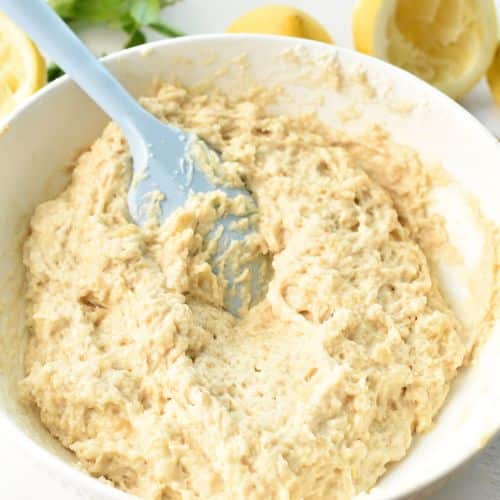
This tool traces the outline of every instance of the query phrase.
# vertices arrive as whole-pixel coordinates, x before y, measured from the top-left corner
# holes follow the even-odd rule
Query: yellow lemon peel
[[[500,44],[496,51],[495,55],[491,64],[487,72],[487,81],[494,99],[497,105],[500,105]]]
[[[250,33],[271,34],[287,36],[310,39],[333,44],[333,40],[329,34],[316,20],[306,13],[298,9],[282,5],[266,5],[250,11],[238,18],[228,27],[227,32],[232,33]]]

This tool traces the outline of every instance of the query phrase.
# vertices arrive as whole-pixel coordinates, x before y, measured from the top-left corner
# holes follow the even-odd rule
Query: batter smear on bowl
[[[202,234],[227,201],[222,194],[198,195],[159,226],[153,222],[143,230],[132,223],[126,205],[131,173],[130,156],[120,131],[113,124],[77,162],[70,185],[57,199],[40,205],[31,221],[31,232],[24,247],[30,334],[23,393],[39,410],[44,426],[75,454],[88,473],[111,480],[119,488],[145,498],[347,499],[372,487],[390,464],[405,457],[414,436],[429,429],[466,354],[460,326],[440,293],[424,251],[433,239],[446,239],[439,224],[430,224],[416,187],[422,179],[412,171],[412,190],[404,189],[405,151],[377,133],[363,140],[332,131],[312,116],[272,116],[258,92],[238,97],[199,94],[165,84],[156,97],[142,100],[155,115],[195,132],[221,152],[224,163],[246,182],[259,206],[259,239],[254,251],[269,252],[274,270],[265,299],[238,319],[222,309],[223,286],[213,274]]]

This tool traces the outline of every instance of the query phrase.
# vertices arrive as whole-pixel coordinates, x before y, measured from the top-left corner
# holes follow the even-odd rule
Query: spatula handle
[[[119,125],[129,140],[136,130],[135,126],[144,116],[145,112],[137,102],[99,61],[44,0],[0,0],[0,10],[8,16],[53,60]]]

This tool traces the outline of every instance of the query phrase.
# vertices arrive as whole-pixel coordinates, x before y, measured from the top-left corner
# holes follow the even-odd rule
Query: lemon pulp
[[[474,65],[476,52],[481,46],[482,32],[484,28],[474,12],[473,2],[446,0],[442,1],[434,0],[421,0],[417,2],[413,0],[400,0],[397,7],[394,22],[389,24],[389,42],[388,51],[389,59],[396,64],[410,71],[425,80],[434,82],[437,87],[450,78],[458,78],[470,67]]]
[[[468,91],[483,76],[493,57],[498,35],[495,6],[493,0],[359,0],[354,15],[353,24],[356,49],[384,59],[411,72],[439,88],[453,97],[458,98]]]

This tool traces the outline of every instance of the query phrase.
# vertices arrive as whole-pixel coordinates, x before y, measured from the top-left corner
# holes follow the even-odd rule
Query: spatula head
[[[130,139],[134,172],[129,191],[128,200],[131,216],[137,224],[142,226],[154,222],[160,224],[176,210],[184,206],[191,197],[215,193],[228,202],[222,205],[226,208],[216,211],[218,217],[203,234],[213,272],[224,282],[224,307],[235,315],[240,315],[264,296],[270,272],[269,258],[262,253],[261,239],[257,233],[258,211],[255,201],[238,175],[236,167],[220,160],[220,154],[195,135],[181,130],[152,118],[145,123],[135,142]]]

